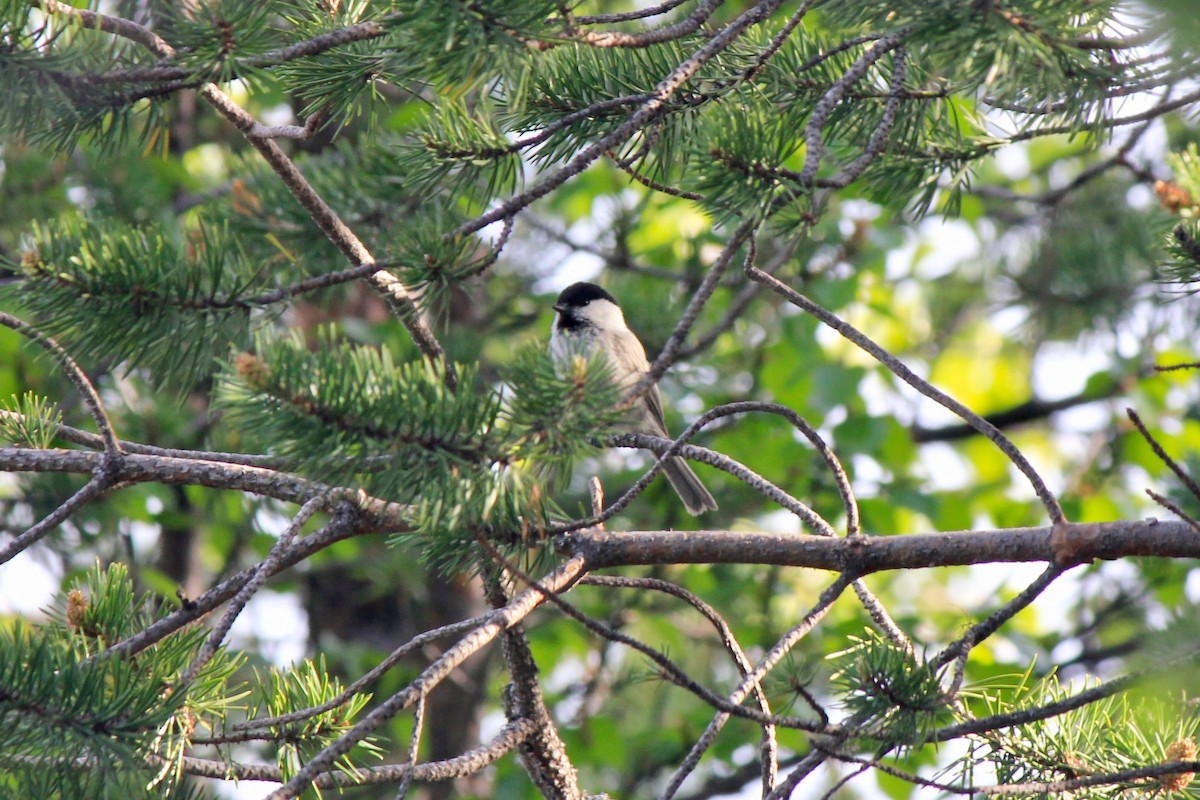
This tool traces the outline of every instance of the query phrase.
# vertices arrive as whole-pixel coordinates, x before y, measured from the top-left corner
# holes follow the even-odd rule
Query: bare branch
[[[129,441],[121,441],[121,448],[126,453],[162,456],[173,458],[187,458],[269,468],[273,467],[277,468],[283,465],[283,459],[274,456],[208,451],[200,451],[152,446]],[[102,436],[74,427],[61,424],[56,429],[56,438],[96,450],[104,449],[104,442]],[[0,409],[0,418],[24,419],[23,415],[16,412]]]
[[[121,447],[94,386],[83,371],[65,349],[55,341],[27,323],[5,312],[0,311],[0,324],[17,332],[34,342],[52,355],[62,368],[68,378],[80,394],[103,440],[105,451],[111,455],[118,455],[121,451]]]
[[[768,672],[805,636],[810,632],[829,610],[852,580],[843,573],[820,596],[818,600],[801,621],[783,636],[762,659],[752,672],[747,674],[727,698],[728,704],[739,705]],[[714,718],[673,775],[661,796],[662,800],[669,800],[675,795],[685,779],[695,768],[731,715],[725,711],[721,711]]]
[[[356,767],[353,773],[333,772],[322,774],[312,783],[317,789],[391,783],[404,780],[410,774],[413,781],[426,782],[441,781],[475,774],[516,748],[537,729],[533,720],[522,719],[508,722],[491,741],[458,756],[440,761],[412,765],[402,764],[371,767]],[[222,780],[256,780],[283,783],[282,771],[274,765],[251,765],[186,757],[183,760],[183,771],[191,775]]]
[[[663,592],[679,598],[693,607],[711,623],[719,634],[722,644],[729,653],[743,676],[749,675],[753,667],[726,621],[714,608],[692,593],[674,583],[654,578],[629,578],[610,576],[586,576],[580,581],[580,585],[610,586]],[[760,748],[762,781],[764,794],[769,793],[775,784],[778,768],[778,750],[774,724],[764,723]],[[754,684],[753,692],[760,711],[768,717],[772,713],[767,697],[760,685]]]
[[[945,648],[931,663],[936,669],[957,657],[963,663],[969,651],[994,633],[1017,613],[1027,607],[1059,577],[1067,570],[1063,567],[1052,562],[1043,573],[1019,594],[985,619],[973,626],[957,640]],[[956,682],[961,681],[961,668]]]
[[[412,781],[417,761],[419,746],[425,718],[425,694],[421,693],[414,704],[413,722],[408,751],[407,768],[396,792],[396,800],[405,800]]]
[[[647,18],[664,14],[681,5],[689,0],[668,0],[657,5],[634,11],[620,13],[589,15],[575,18],[576,23],[582,25],[615,23]]]
[[[547,598],[539,589],[529,588],[522,592],[498,612],[494,619],[476,629],[444,653],[420,674],[416,680],[375,708],[358,723],[311,759],[282,787],[269,795],[267,800],[285,800],[299,796],[319,776],[328,772],[338,760],[371,733],[414,702],[419,694],[426,693],[470,656],[492,641],[503,631],[522,620]],[[586,571],[586,561],[581,557],[573,557],[542,581],[549,591],[556,592],[571,584]]]
[[[693,293],[692,297],[663,348],[653,361],[645,377],[629,390],[623,402],[627,403],[640,396],[661,378],[678,357],[684,340],[690,332],[703,308],[714,293],[722,276],[741,246],[751,240],[757,225],[755,220],[746,220],[740,224],[730,237],[720,254],[709,269],[700,285]]]
[[[1146,494],[1150,497],[1157,503],[1178,516],[1184,521],[1191,525],[1200,534],[1200,522],[1195,519],[1176,504],[1160,494],[1150,489],[1145,489]]]
[[[628,33],[616,31],[600,32],[577,32],[571,37],[596,47],[641,48],[681,38],[695,32],[724,0],[702,0],[694,11],[685,18],[676,23],[658,29],[637,33]]]
[[[300,504],[307,502],[315,496],[329,494],[331,511],[340,499],[350,499],[365,515],[369,525],[380,531],[410,531],[407,506],[371,497],[350,489],[342,489],[302,478],[289,473],[241,463],[211,461],[196,457],[175,457],[126,453],[114,465],[113,482],[180,484],[234,490]],[[0,470],[8,472],[38,472],[96,473],[107,456],[102,453],[58,449],[40,450],[0,446]]]
[[[1155,438],[1151,435],[1138,414],[1131,408],[1126,410],[1128,416],[1154,453],[1176,476],[1194,498],[1200,500],[1200,484],[1187,473],[1174,459],[1169,456]]]
[[[270,576],[278,572],[280,564],[297,534],[314,514],[328,502],[324,496],[317,496],[306,502],[272,546],[266,558],[253,569],[253,574],[237,592],[224,613],[189,665],[180,675],[176,683],[176,690],[189,686],[203,668],[216,653],[233,624],[251,598]]]
[[[101,461],[96,473],[85,485],[51,512],[22,533],[16,536],[4,547],[0,550],[0,564],[5,563],[38,541],[67,519],[75,512],[110,488],[114,482],[114,470],[107,468],[113,462]]]
[[[1128,557],[1200,558],[1200,539],[1186,522],[1150,519],[1101,523],[1066,523],[1056,526],[899,535],[862,536],[845,539],[809,535],[719,530],[699,531],[629,531],[615,532],[579,531],[563,534],[554,541],[561,553],[586,556],[592,569],[637,565],[736,563],[802,567],[848,573],[857,577],[888,570],[915,569],[987,563],[1055,563],[1062,550],[1052,540],[1056,533],[1073,539],[1071,566],[1093,560],[1111,560]]]
[[[158,620],[126,639],[114,644],[94,658],[131,657],[200,618],[234,596],[260,572],[257,566],[240,571],[193,600],[189,600],[179,609]],[[272,567],[274,574],[296,564],[317,552],[341,540],[364,533],[363,517],[350,503],[342,503],[331,521],[315,532],[292,544]]]
[[[1066,521],[1061,506],[1041,477],[1015,445],[1000,431],[980,416],[918,376],[888,352],[848,323],[775,278],[752,266],[746,271],[751,279],[762,283],[793,304],[811,314],[873,357],[917,391],[950,410],[992,441],[1027,478],[1054,523]]]
[[[215,736],[205,742],[194,740],[198,743],[210,743],[215,744],[256,739],[273,738],[266,729],[274,727],[282,728],[332,710],[344,704],[357,694],[361,693],[406,656],[433,641],[477,628],[489,621],[493,614],[485,614],[434,629],[414,637],[393,651],[382,661],[346,687],[341,693],[327,701],[316,706],[296,710],[279,716],[253,719],[233,726],[228,733]]]

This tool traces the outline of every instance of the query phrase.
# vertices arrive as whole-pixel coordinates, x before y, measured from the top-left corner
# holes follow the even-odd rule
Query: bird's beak
[[[556,303],[552,307],[556,312],[560,314],[564,314],[566,310],[566,306]]]

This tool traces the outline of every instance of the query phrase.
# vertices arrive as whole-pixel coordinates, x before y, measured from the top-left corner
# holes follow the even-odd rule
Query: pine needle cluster
[[[311,348],[297,336],[281,340],[260,338],[254,354],[242,353],[222,378],[219,393],[226,420],[253,448],[281,456],[299,473],[339,485],[363,485],[372,495],[406,504],[422,550],[431,563],[450,570],[470,566],[479,537],[507,549],[536,542],[552,519],[561,514],[553,501],[550,483],[568,472],[574,460],[593,450],[592,440],[617,421],[611,409],[618,397],[604,361],[577,356],[564,366],[539,347],[526,348],[510,369],[506,389],[481,386],[475,370],[460,364],[457,391],[448,387],[443,367],[425,360],[398,365],[384,349],[347,345],[329,331]]]
[[[201,718],[210,726],[222,718],[241,693],[227,684],[239,661],[221,649],[184,692],[173,690],[179,676],[194,657],[207,632],[194,628],[173,634],[130,659],[106,654],[108,648],[142,629],[158,616],[148,598],[136,596],[125,566],[116,563],[106,569],[94,568],[70,594],[52,622],[34,627],[19,623],[0,632],[0,763],[0,785],[20,796],[67,797],[184,797],[171,789],[183,750]]]

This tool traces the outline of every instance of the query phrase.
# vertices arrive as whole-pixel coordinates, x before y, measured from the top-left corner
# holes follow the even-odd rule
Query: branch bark
[[[564,534],[555,541],[559,552],[570,556],[584,555],[591,568],[645,565],[734,563],[805,567],[861,576],[880,571],[994,563],[1046,562],[1068,567],[1095,560],[1111,560],[1134,556],[1173,558],[1200,558],[1200,539],[1186,522],[1151,519],[1097,523],[1065,523],[1053,526],[870,537],[834,538],[797,534],[711,530],[707,531],[642,531],[611,533],[588,530]]]

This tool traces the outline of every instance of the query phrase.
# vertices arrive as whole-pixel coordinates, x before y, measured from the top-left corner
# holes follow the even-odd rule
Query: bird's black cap
[[[580,308],[597,299],[606,299],[615,305],[619,305],[613,296],[605,290],[597,285],[587,282],[578,282],[568,287],[561,292],[554,306],[556,310],[562,310],[568,308]]]

